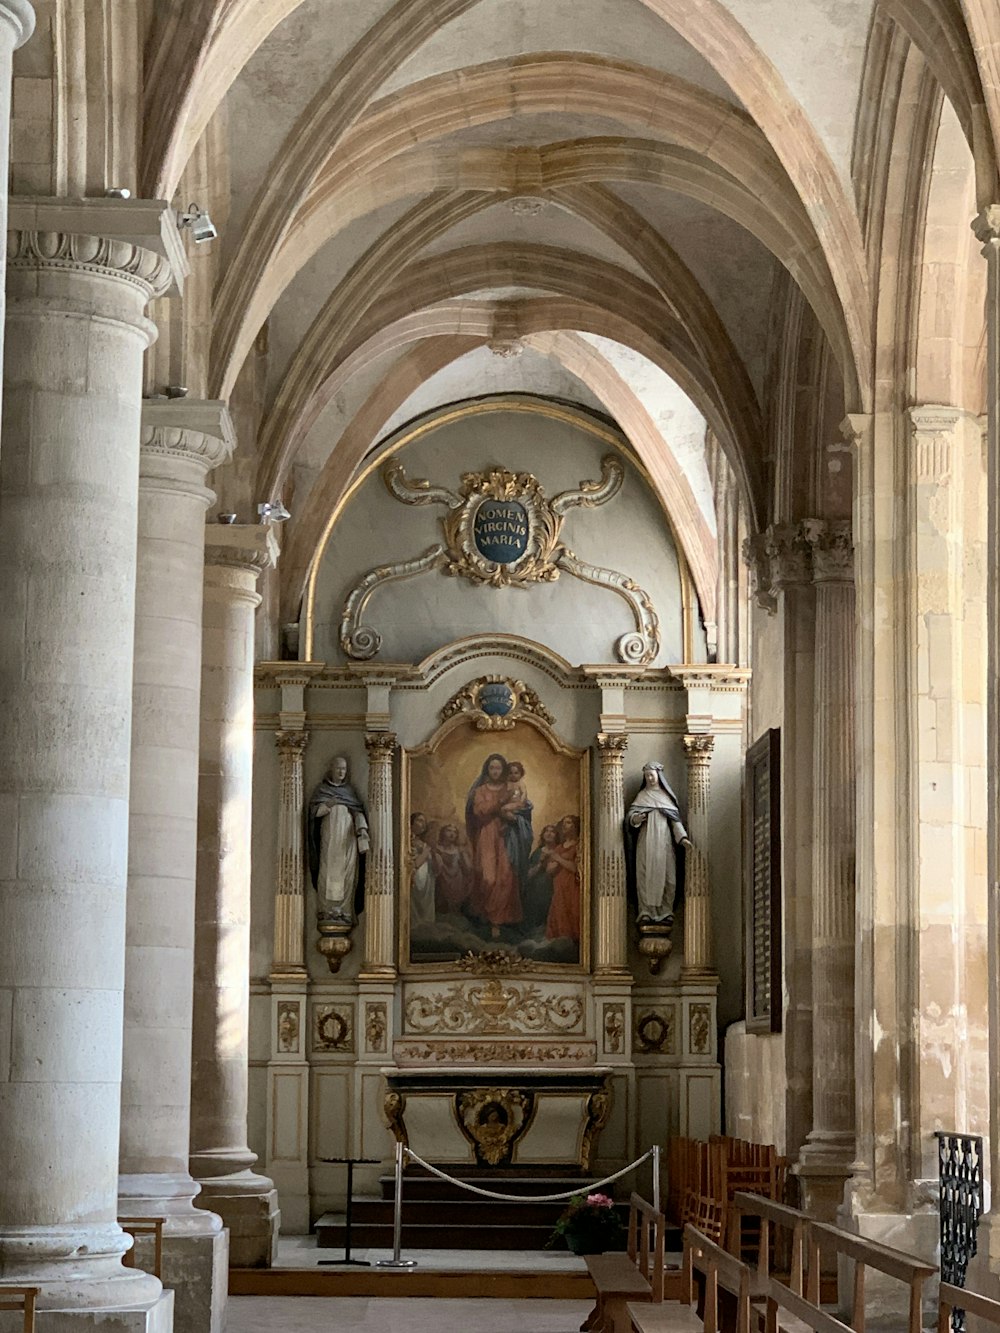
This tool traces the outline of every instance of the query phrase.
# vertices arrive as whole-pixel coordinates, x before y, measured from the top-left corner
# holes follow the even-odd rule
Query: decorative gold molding
[[[478,1163],[495,1167],[509,1163],[516,1143],[528,1130],[534,1118],[536,1100],[533,1093],[511,1088],[480,1088],[455,1094],[455,1114],[459,1129],[473,1148]]]
[[[555,718],[542,703],[537,693],[518,680],[500,675],[488,675],[471,682],[458,691],[443,707],[440,715],[443,721],[456,716],[467,715],[479,731],[513,729],[518,719],[529,715],[539,718],[550,726],[554,724]]]
[[[406,1032],[416,1034],[459,1034],[569,1033],[584,1030],[585,1004],[582,994],[546,994],[537,984],[505,982],[498,977],[492,977],[484,983],[455,982],[443,991],[413,995],[407,1001],[404,1012]]]

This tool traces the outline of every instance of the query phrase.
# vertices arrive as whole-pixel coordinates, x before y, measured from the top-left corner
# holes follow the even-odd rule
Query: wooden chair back
[[[950,1333],[951,1319],[954,1310],[959,1309],[972,1314],[985,1322],[1000,1326],[1000,1301],[986,1297],[942,1281],[939,1288],[938,1333]]]
[[[662,1302],[664,1298],[665,1264],[665,1237],[666,1221],[665,1216],[634,1191],[630,1197],[628,1237],[628,1255],[651,1287],[651,1301]]]
[[[824,1246],[854,1263],[854,1274],[850,1326],[857,1333],[865,1333],[865,1274],[870,1268],[907,1284],[910,1290],[907,1333],[921,1333],[921,1309],[924,1284],[938,1272],[936,1267],[919,1258],[841,1230],[824,1223],[811,1223],[809,1229],[809,1274],[806,1294],[809,1301],[818,1305],[821,1264],[821,1250]]]
[[[696,1271],[703,1275],[705,1284],[704,1303],[704,1333],[721,1333],[719,1302],[719,1288],[737,1297],[735,1333],[750,1333],[750,1272],[747,1266],[689,1224],[684,1230],[684,1297],[689,1305],[694,1305],[696,1300],[694,1276]]]
[[[851,1333],[851,1328],[817,1305],[772,1278],[769,1286],[764,1325],[765,1333],[781,1333],[780,1311],[785,1310],[794,1320],[818,1333]]]
[[[23,1333],[34,1333],[35,1325],[35,1308],[40,1288],[32,1286],[0,1286],[0,1311],[16,1312],[23,1314]]]
[[[132,1236],[134,1240],[141,1236],[152,1236],[154,1240],[154,1261],[151,1273],[158,1278],[162,1278],[162,1243],[164,1219],[160,1217],[119,1217],[118,1222],[124,1232]],[[134,1268],[137,1264],[134,1244],[122,1257],[123,1266]]]
[[[809,1220],[805,1214],[762,1196],[738,1191],[731,1200],[728,1248],[732,1254],[742,1258],[744,1218],[756,1218],[759,1224],[755,1290],[764,1292],[772,1277],[772,1268],[780,1264],[783,1270],[787,1259],[788,1287],[797,1294],[803,1295],[805,1259]]]

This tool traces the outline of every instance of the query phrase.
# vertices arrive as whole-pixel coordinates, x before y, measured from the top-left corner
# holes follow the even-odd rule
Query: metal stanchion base
[[[408,1258],[392,1258],[390,1259],[383,1259],[376,1261],[376,1266],[383,1268],[411,1268],[417,1266],[417,1260]]]

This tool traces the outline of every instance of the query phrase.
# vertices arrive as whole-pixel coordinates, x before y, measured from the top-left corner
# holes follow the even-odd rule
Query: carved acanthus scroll
[[[659,651],[658,620],[648,594],[625,574],[585,563],[560,541],[565,518],[570,509],[599,507],[617,496],[624,480],[624,465],[612,454],[603,459],[600,479],[585,481],[549,500],[536,476],[498,468],[463,474],[458,493],[423,479],[408,478],[399,462],[388,463],[382,475],[392,497],[409,506],[440,505],[448,512],[441,518],[442,541],[414,559],[376,568],[366,573],[346,598],[340,625],[340,645],[349,657],[367,661],[381,650],[381,634],[362,619],[375,589],[434,570],[494,588],[520,587],[557,580],[562,572],[615,593],[628,604],[635,622],[635,632],[621,636],[614,647],[620,661],[632,664],[649,664]]]

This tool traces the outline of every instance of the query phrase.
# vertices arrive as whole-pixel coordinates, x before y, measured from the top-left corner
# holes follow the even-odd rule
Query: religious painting
[[[441,965],[500,950],[524,964],[586,966],[589,943],[589,853],[587,753],[560,744],[546,721],[530,712],[514,718],[500,711],[512,695],[504,682],[491,679],[476,683],[475,708],[448,706],[444,723],[431,743],[403,755],[403,792],[400,843],[402,966]]]

